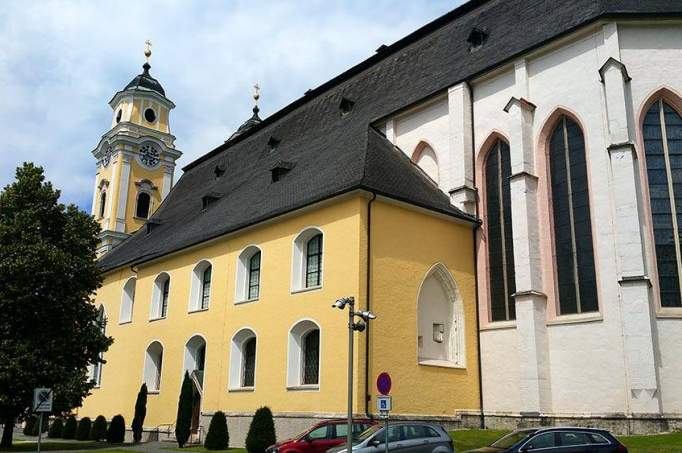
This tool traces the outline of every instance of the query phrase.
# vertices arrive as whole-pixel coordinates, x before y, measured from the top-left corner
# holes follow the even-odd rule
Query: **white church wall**
[[[521,395],[519,391],[520,373],[520,363],[518,359],[518,353],[520,345],[518,332],[513,328],[487,330],[481,331],[481,360],[482,374],[483,406],[486,413],[505,414],[518,414],[521,403]]]

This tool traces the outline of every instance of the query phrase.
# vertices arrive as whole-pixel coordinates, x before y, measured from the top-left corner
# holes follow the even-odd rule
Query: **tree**
[[[271,410],[267,407],[260,407],[255,413],[248,431],[246,439],[246,448],[249,453],[265,453],[266,448],[272,445],[276,442],[276,436],[273,418]]]
[[[179,399],[175,430],[176,438],[180,448],[183,447],[189,438],[191,430],[193,402],[193,389],[191,380],[187,371],[185,371]]]
[[[226,417],[222,411],[217,411],[212,417],[206,437],[204,445],[207,450],[226,450],[229,444],[229,435]]]
[[[76,436],[76,440],[83,441],[89,439],[92,426],[91,418],[87,417],[83,417],[79,422],[77,431]]]
[[[74,415],[70,415],[67,419],[61,436],[65,439],[75,439],[78,423]]]
[[[113,417],[111,422],[107,431],[106,438],[107,442],[112,443],[123,443],[125,438],[125,421],[122,415],[119,414]]]
[[[54,413],[60,414],[80,405],[92,386],[88,376],[88,365],[101,361],[101,355],[113,341],[103,334],[96,307],[91,302],[91,296],[101,284],[102,278],[96,260],[99,227],[93,218],[73,205],[66,206],[58,202],[60,195],[44,177],[42,168],[26,163],[16,170],[16,180],[0,191],[0,423],[4,424],[0,447],[11,447],[14,424],[28,416],[35,387],[49,387],[55,391]]]
[[[61,418],[56,418],[52,423],[48,431],[48,438],[61,438],[62,436],[64,425],[63,427],[63,422]]]
[[[107,423],[106,418],[102,415],[96,416],[96,418],[92,426],[90,433],[90,440],[98,441],[102,440],[106,438],[107,430]]]
[[[143,383],[138,393],[135,405],[134,418],[132,423],[133,439],[135,443],[140,442],[142,437],[143,425],[146,414],[146,407],[148,390],[147,389],[146,383]]]

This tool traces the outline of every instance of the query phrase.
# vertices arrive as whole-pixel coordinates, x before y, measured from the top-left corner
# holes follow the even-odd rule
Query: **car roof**
[[[559,431],[586,431],[598,433],[608,433],[610,434],[608,430],[601,429],[597,428],[583,427],[575,427],[564,426],[560,427],[553,427],[535,428],[536,432]]]

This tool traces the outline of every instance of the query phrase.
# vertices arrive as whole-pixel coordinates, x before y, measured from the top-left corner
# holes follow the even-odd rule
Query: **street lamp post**
[[[374,314],[368,311],[358,312],[354,310],[355,305],[354,296],[341,298],[335,302],[331,307],[344,310],[347,304],[349,306],[348,319],[348,396],[346,453],[352,453],[353,434],[352,430],[353,426],[352,418],[353,406],[353,369],[354,331],[361,332],[365,330],[367,322],[377,318]],[[355,322],[355,317],[361,318]]]

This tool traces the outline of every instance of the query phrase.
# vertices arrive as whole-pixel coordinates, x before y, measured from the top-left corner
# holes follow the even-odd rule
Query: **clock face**
[[[140,149],[140,160],[145,166],[152,167],[156,166],[160,160],[160,152],[154,146],[150,144],[145,144]]]
[[[105,168],[106,167],[109,165],[111,159],[112,153],[112,148],[110,145],[105,152],[102,158],[102,164]]]

